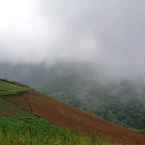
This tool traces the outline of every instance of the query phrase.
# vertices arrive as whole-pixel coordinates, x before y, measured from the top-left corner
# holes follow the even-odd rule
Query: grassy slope
[[[22,116],[8,117],[1,117],[0,120],[0,143],[3,143],[0,145],[112,145],[112,144],[102,138],[97,138],[80,135],[69,131],[70,130],[63,129],[49,123],[45,120],[32,115],[20,115]]]
[[[12,82],[4,81],[5,80],[0,80],[0,96],[3,96],[14,95],[28,91],[29,88],[25,86],[20,86]]]
[[[4,80],[0,80],[0,113],[1,117],[3,115],[7,115],[19,113],[23,112],[23,110],[18,106],[7,100],[7,97],[10,96],[10,97],[13,96],[18,95],[22,93],[26,92],[31,88],[25,87],[27,86],[18,85],[17,83],[13,82],[6,81]]]
[[[60,128],[48,123],[46,120],[32,116],[34,115],[26,116],[24,115],[20,104],[19,105],[15,103],[17,102],[18,103],[22,96],[18,94],[20,94],[29,91],[30,89],[29,87],[17,84],[17,83],[0,80],[0,110],[1,116],[6,114],[13,114],[13,116],[9,117],[0,117],[0,145],[54,145],[106,145],[112,145],[112,144],[99,137],[92,137],[84,136],[76,134],[64,129]],[[42,104],[40,103],[42,100],[34,94],[31,95],[36,98],[34,100],[38,102],[33,102],[33,104],[37,103],[45,106],[43,103],[44,103],[45,99],[43,100]],[[56,110],[55,109],[53,103],[52,104],[53,106],[48,109],[53,109],[52,111]],[[58,101],[57,105],[61,107],[61,105]],[[18,98],[18,100],[15,102],[15,98]],[[66,118],[65,122],[66,121],[71,121]],[[18,115],[14,117],[14,114],[18,114]],[[49,99],[49,106],[51,101]],[[30,96],[26,96],[26,97],[30,98]],[[47,103],[48,98],[45,102]],[[21,102],[24,103],[24,100]],[[51,113],[50,117],[53,114]],[[62,106],[64,108],[63,103]],[[40,110],[42,106],[39,108]],[[68,111],[69,114],[69,110],[65,110]],[[45,113],[46,109],[48,111],[46,107]],[[23,98],[26,99],[25,97]],[[8,99],[11,98],[10,100]]]
[[[0,80],[0,114],[4,117],[0,117],[0,141],[1,145],[96,145],[111,145],[110,143],[101,138],[97,138],[79,135],[62,128],[57,127],[49,123],[45,120],[32,115],[28,115],[28,113],[23,114],[23,112],[20,107],[13,103],[7,100],[9,99],[5,96],[7,96],[11,97],[15,95],[16,96],[29,90],[29,88],[25,86],[19,85],[13,82],[9,82],[4,80]],[[12,116],[10,116],[5,117],[2,115],[8,115],[11,114],[16,114]]]

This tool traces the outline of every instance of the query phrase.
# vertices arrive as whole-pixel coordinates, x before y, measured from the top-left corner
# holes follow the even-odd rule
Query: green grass
[[[21,86],[14,83],[4,81],[0,80],[0,96],[4,96],[15,95],[21,93],[26,92],[29,88],[25,86]]]
[[[20,116],[10,117],[1,117],[0,120],[0,145],[112,145],[111,143],[107,141],[100,137],[90,137],[77,134],[70,131],[66,129],[60,128],[50,123],[49,123],[45,120],[32,115],[24,115],[24,114]]]

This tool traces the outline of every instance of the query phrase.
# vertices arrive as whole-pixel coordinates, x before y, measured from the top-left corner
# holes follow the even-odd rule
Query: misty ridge
[[[7,144],[37,145],[44,144],[54,145],[59,144],[68,145],[107,145],[136,145],[145,145],[145,39],[145,0],[54,0],[0,0],[0,143]]]
[[[1,21],[0,26],[0,78],[17,81],[31,86],[50,96],[52,96],[70,105],[78,107],[83,110],[92,112],[110,121],[114,121],[123,125],[139,129],[145,129],[144,121],[145,121],[145,63],[145,44],[144,40],[145,36],[145,12],[144,14],[145,5],[145,1],[129,0],[113,0],[109,1],[103,0],[76,0],[70,1],[60,0],[26,0],[22,2],[15,0],[14,1],[6,0],[0,2],[0,17]]]
[[[53,97],[65,103],[79,108],[84,111],[93,112],[98,115],[110,121],[116,122],[128,127],[132,127],[134,128],[141,129],[145,128],[144,124],[145,102],[145,83],[143,79],[139,77],[133,78],[130,77],[118,79],[117,77],[116,79],[109,77],[108,79],[106,76],[101,70],[101,68],[96,69],[96,64],[95,67],[90,63],[85,63],[59,62],[54,64],[49,65],[44,63],[38,64],[21,64],[1,63],[0,66],[1,74],[0,72],[0,77],[6,79],[11,80],[15,80],[22,83],[27,84],[45,94]]]

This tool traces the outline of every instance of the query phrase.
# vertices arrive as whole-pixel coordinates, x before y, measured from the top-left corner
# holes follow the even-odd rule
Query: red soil
[[[100,118],[95,117],[87,113],[82,112],[76,108],[70,107],[51,98],[34,91],[30,91],[30,92],[24,94],[20,96],[15,96],[10,100],[12,101],[13,99],[13,103],[17,104],[23,104],[23,108],[29,110],[35,114],[45,118],[49,120],[49,121],[58,125],[65,128],[68,128],[75,131],[82,133],[93,135],[100,135],[108,138],[115,142],[130,145],[145,145],[145,135],[140,134],[134,131],[117,125],[112,123],[110,123]]]

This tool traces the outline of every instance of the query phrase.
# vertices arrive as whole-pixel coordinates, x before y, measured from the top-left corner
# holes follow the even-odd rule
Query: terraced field
[[[26,92],[30,89],[28,87],[24,86],[20,85],[22,86],[15,84],[17,83],[12,82],[9,82],[4,80],[0,80],[0,96],[4,96],[15,95]]]

